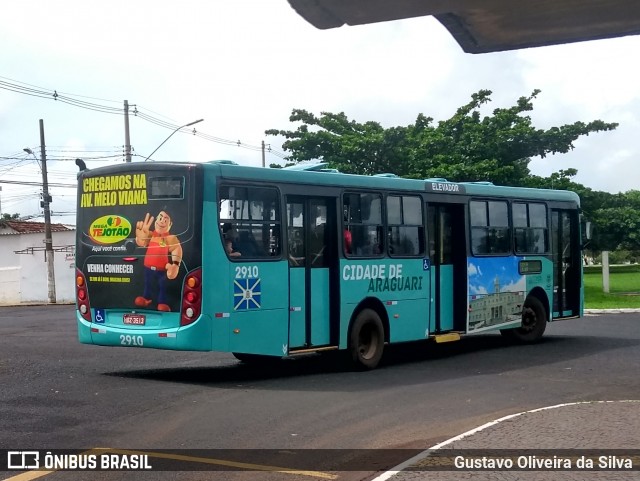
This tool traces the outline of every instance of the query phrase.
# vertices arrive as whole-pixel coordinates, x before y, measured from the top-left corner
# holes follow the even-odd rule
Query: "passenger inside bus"
[[[236,249],[243,253],[243,255],[251,257],[261,256],[265,255],[250,231],[240,231],[237,238],[235,242]]]
[[[237,257],[241,256],[241,253],[237,251],[234,251],[233,246],[231,239],[225,239],[225,249],[228,255],[232,257]]]
[[[231,223],[226,223],[222,225],[223,239],[224,237],[225,250],[229,256],[234,257],[238,257],[242,255],[240,251],[237,250],[235,244],[238,236],[236,231],[234,227]]]
[[[350,231],[345,226],[343,234],[344,238],[344,249],[346,254],[351,254],[352,242],[352,235]]]
[[[227,222],[222,225],[222,232],[226,239],[227,238],[232,240],[237,237],[237,233],[234,227],[231,223]]]

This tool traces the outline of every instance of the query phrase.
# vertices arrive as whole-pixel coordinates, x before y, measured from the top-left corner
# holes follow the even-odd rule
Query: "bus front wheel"
[[[382,357],[384,346],[384,328],[379,315],[372,309],[363,309],[357,316],[354,321],[350,331],[349,344],[349,349],[352,361],[357,368],[364,369],[374,369],[378,364]]]
[[[514,329],[504,330],[502,333],[518,341],[528,343],[538,341],[543,335],[545,331],[547,323],[546,311],[541,301],[537,297],[529,296],[525,301],[523,306],[521,327]]]

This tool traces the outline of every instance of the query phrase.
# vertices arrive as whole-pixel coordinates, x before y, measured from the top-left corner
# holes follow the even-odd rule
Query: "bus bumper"
[[[118,327],[88,322],[76,310],[78,332],[79,343],[109,346],[137,347],[172,350],[205,351],[211,351],[212,322],[210,316],[202,315],[194,322],[186,326],[168,329],[134,329],[127,327]]]

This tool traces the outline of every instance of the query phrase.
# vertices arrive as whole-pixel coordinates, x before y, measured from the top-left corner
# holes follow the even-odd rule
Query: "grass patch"
[[[640,265],[618,265],[610,267],[610,294],[603,293],[602,272],[602,266],[585,266],[584,271],[585,299],[585,308],[596,309],[635,308],[640,308]]]

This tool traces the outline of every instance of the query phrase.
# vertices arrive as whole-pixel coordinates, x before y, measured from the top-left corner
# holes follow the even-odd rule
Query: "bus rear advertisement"
[[[128,326],[146,331],[153,329],[177,329],[181,322],[182,310],[182,295],[187,276],[201,265],[200,228],[201,207],[197,203],[195,186],[199,183],[195,168],[188,166],[141,169],[139,163],[127,166],[83,171],[79,178],[76,260],[76,293],[81,342],[100,344],[143,345],[147,336],[140,334],[130,337]]]
[[[282,169],[243,167],[228,161],[201,163],[133,163],[80,171],[79,178],[76,260],[76,315],[80,342],[96,345],[229,352],[245,362],[323,351],[345,351],[347,360],[358,368],[376,368],[386,344],[421,340],[454,341],[467,334],[496,330],[520,342],[539,341],[548,322],[581,316],[583,291],[578,196],[572,192],[495,186],[488,183],[452,183],[443,179],[409,180],[390,175],[366,176],[342,174],[313,163]]]

